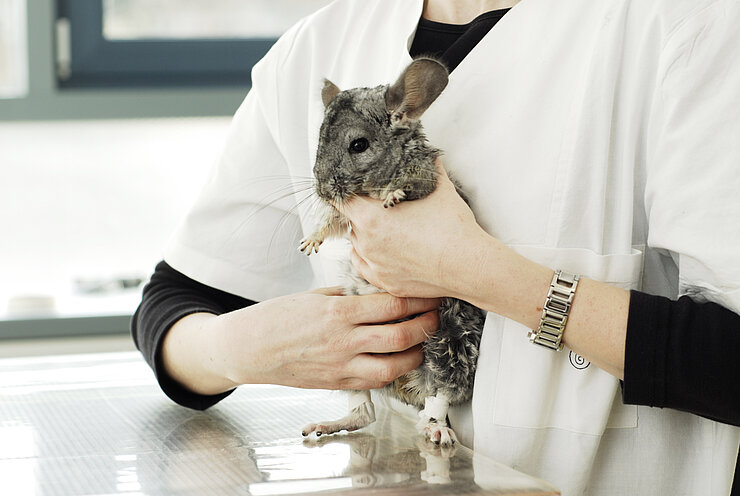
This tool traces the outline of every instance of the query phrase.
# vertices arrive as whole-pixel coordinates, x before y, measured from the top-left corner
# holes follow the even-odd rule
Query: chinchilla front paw
[[[299,248],[301,252],[304,252],[305,254],[310,256],[313,253],[318,253],[319,246],[323,243],[323,239],[322,239],[314,234],[301,241]]]
[[[396,189],[388,194],[384,200],[383,203],[384,208],[393,207],[394,205],[399,203],[406,198],[406,193],[401,189]]]

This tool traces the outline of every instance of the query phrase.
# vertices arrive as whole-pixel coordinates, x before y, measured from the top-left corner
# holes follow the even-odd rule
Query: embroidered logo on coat
[[[585,369],[589,366],[591,362],[586,360],[586,359],[570,350],[569,355],[569,359],[572,366],[576,369],[581,370]]]

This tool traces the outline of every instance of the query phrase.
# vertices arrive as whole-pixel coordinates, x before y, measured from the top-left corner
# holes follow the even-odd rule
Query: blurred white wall
[[[226,136],[229,118],[196,118],[110,121],[20,122],[0,123],[0,305],[16,294],[69,294],[75,279],[149,275],[171,233],[197,194],[206,173],[218,158]]]
[[[26,37],[26,10],[25,2],[18,0],[0,0],[0,98],[14,98],[23,96],[27,93],[28,79],[28,71]]]

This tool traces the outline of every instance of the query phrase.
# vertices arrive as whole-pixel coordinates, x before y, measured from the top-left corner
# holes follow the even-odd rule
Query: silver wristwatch
[[[531,343],[537,344],[556,351],[561,351],[563,347],[562,338],[580,276],[570,274],[559,270],[555,273],[547,296],[538,328],[529,332],[528,336]]]

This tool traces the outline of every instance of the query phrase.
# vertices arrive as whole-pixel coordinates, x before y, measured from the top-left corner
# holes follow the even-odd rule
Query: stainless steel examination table
[[[418,438],[412,420],[388,409],[378,409],[378,421],[365,431],[304,440],[299,433],[306,422],[344,416],[347,407],[345,394],[270,386],[243,387],[207,412],[190,411],[174,404],[161,393],[148,367],[136,352],[0,359],[0,495],[29,495],[178,494],[197,495],[364,494],[383,495],[462,494],[529,495],[560,494],[551,486],[478,455],[460,445],[445,451]]]

